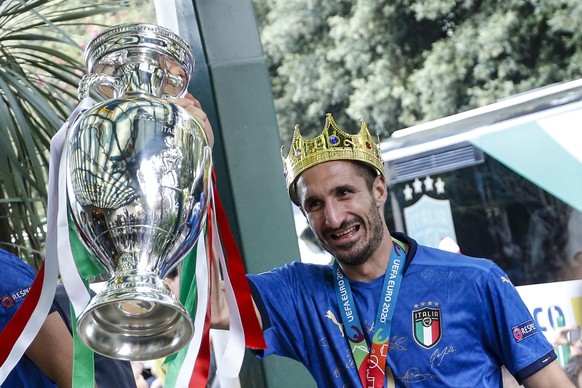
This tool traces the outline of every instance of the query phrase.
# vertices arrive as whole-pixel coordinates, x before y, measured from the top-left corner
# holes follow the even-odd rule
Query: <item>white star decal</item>
[[[433,191],[433,184],[434,180],[429,176],[427,176],[424,181],[425,189],[425,191]]]
[[[445,187],[445,182],[439,177],[435,183],[436,191],[437,194],[444,194],[445,192],[444,185]]]
[[[422,182],[417,178],[416,178],[413,183],[414,192],[418,194],[422,193]]]
[[[404,197],[405,195],[405,200],[408,201],[412,200],[413,196],[413,191],[411,187],[407,184],[404,189],[403,191]]]

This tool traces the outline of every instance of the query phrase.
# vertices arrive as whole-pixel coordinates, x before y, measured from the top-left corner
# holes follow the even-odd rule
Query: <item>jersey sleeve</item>
[[[27,264],[17,257],[5,251],[0,250],[0,263],[2,267],[0,274],[0,330],[4,328],[8,322],[14,315],[26,297],[35,278],[35,273],[32,267]]]
[[[491,314],[485,319],[486,329],[488,336],[487,341],[490,348],[519,382],[543,368],[557,357],[551,345],[540,330],[517,291],[503,270],[495,265],[490,271],[487,278],[485,298]]]
[[[289,357],[299,361],[305,353],[303,337],[300,319],[298,296],[305,288],[297,278],[296,272],[292,270],[294,264],[289,264],[265,273],[254,275],[247,275],[250,285],[254,300],[261,315],[264,336],[267,344],[267,349],[255,353],[260,358],[266,357],[271,354]]]

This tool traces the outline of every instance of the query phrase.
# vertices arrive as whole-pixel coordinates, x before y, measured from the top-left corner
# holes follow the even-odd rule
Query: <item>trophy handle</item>
[[[184,84],[184,79],[169,72],[166,75],[168,84],[176,88],[183,88]]]
[[[120,79],[106,74],[100,73],[99,74],[91,73],[83,76],[80,82],[78,89],[78,97],[80,100],[84,98],[89,96],[91,88],[95,85],[106,85],[110,87],[113,91],[113,98],[118,98],[122,96],[126,87],[125,82]]]

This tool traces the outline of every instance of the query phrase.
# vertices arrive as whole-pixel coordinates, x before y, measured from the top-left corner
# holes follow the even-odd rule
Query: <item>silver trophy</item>
[[[78,318],[77,331],[81,339],[96,352],[116,359],[147,360],[160,358],[176,352],[189,342],[193,334],[193,325],[189,314],[163,281],[168,272],[175,268],[193,248],[204,226],[210,196],[211,166],[211,150],[202,126],[181,107],[171,102],[171,98],[183,95],[186,91],[194,63],[191,51],[187,43],[168,29],[149,24],[126,24],[107,29],[89,43],[85,51],[86,74],[79,87],[79,97],[87,97],[92,89],[105,99],[87,110],[70,132],[68,141],[67,186],[69,209],[77,233],[95,262],[103,269],[107,282]]]

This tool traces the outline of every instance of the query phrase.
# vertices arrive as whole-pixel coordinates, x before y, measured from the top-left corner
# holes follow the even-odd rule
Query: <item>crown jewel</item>
[[[299,125],[296,125],[290,150],[288,156],[284,156],[283,146],[281,152],[286,183],[291,199],[297,204],[297,200],[294,196],[294,182],[301,173],[309,168],[321,163],[334,160],[349,160],[362,162],[374,168],[379,174],[384,175],[384,165],[377,145],[370,134],[366,123],[361,119],[361,127],[358,133],[354,135],[349,134],[340,129],[329,112],[326,116],[326,122],[321,134],[312,139],[306,139],[300,134]]]

